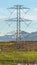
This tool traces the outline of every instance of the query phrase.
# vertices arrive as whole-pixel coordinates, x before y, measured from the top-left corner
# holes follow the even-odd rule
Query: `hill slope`
[[[37,41],[37,32],[28,33],[23,31],[21,31],[20,35],[21,36],[17,38],[20,42],[20,40],[23,41]],[[0,41],[16,41],[16,34],[12,34],[10,35],[0,36]]]

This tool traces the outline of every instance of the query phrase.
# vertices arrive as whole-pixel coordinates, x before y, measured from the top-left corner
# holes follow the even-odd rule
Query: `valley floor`
[[[37,42],[0,42],[0,65],[32,65],[36,64],[37,65]]]

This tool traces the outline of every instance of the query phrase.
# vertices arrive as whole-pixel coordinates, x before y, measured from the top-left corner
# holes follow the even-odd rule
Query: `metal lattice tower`
[[[32,21],[32,20],[21,18],[21,9],[23,11],[25,8],[27,11],[23,13],[27,14],[27,12],[31,9],[29,8],[23,7],[22,5],[16,5],[13,7],[8,8],[8,10],[14,9],[14,11],[15,9],[17,13],[16,14],[16,18],[10,18],[4,21],[11,22],[17,22],[17,30],[16,41],[22,41],[21,40],[20,35],[21,31],[20,26],[21,28],[20,24],[22,23],[19,22],[25,22],[26,25],[27,25],[27,28],[29,26],[31,22]],[[16,61],[14,59],[14,65],[16,65]],[[29,21],[30,23],[28,25],[26,22],[27,21]],[[15,53],[14,58],[16,58],[16,55]],[[12,11],[11,14],[12,16]],[[27,64],[29,65],[28,62]],[[11,24],[10,23],[10,25],[11,25]],[[18,39],[19,37],[19,40]],[[16,53],[16,50],[15,52]],[[23,62],[23,59],[22,60]]]
[[[26,21],[30,21],[29,25],[31,22],[31,20],[27,19],[21,18],[21,9],[23,11],[25,8],[27,11],[23,13],[27,13],[28,12],[30,8],[23,7],[22,5],[16,5],[13,7],[8,8],[8,10],[14,9],[15,11],[16,9],[17,15],[16,13],[17,17],[16,18],[12,18],[5,21],[10,21],[15,22],[13,21],[17,22],[17,34],[16,37],[18,42],[20,40],[20,31],[21,33],[20,26],[20,22],[25,22],[25,23],[27,26]],[[12,15],[12,14],[11,13],[11,15]],[[19,37],[19,40],[18,39]]]

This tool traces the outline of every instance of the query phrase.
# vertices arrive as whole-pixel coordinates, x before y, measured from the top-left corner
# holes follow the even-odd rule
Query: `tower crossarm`
[[[4,21],[8,21],[13,22],[11,21],[16,22],[17,20],[17,18],[9,18],[11,19],[7,19]]]
[[[27,21],[32,21],[32,20],[21,18],[20,17],[20,21],[24,22],[26,21],[29,22]]]

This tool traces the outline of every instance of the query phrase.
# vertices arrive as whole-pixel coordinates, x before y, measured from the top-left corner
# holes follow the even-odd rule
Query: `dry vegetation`
[[[10,51],[14,50],[23,51],[37,51],[37,42],[35,41],[36,42],[31,41],[33,42],[0,42],[0,49],[3,51]]]

